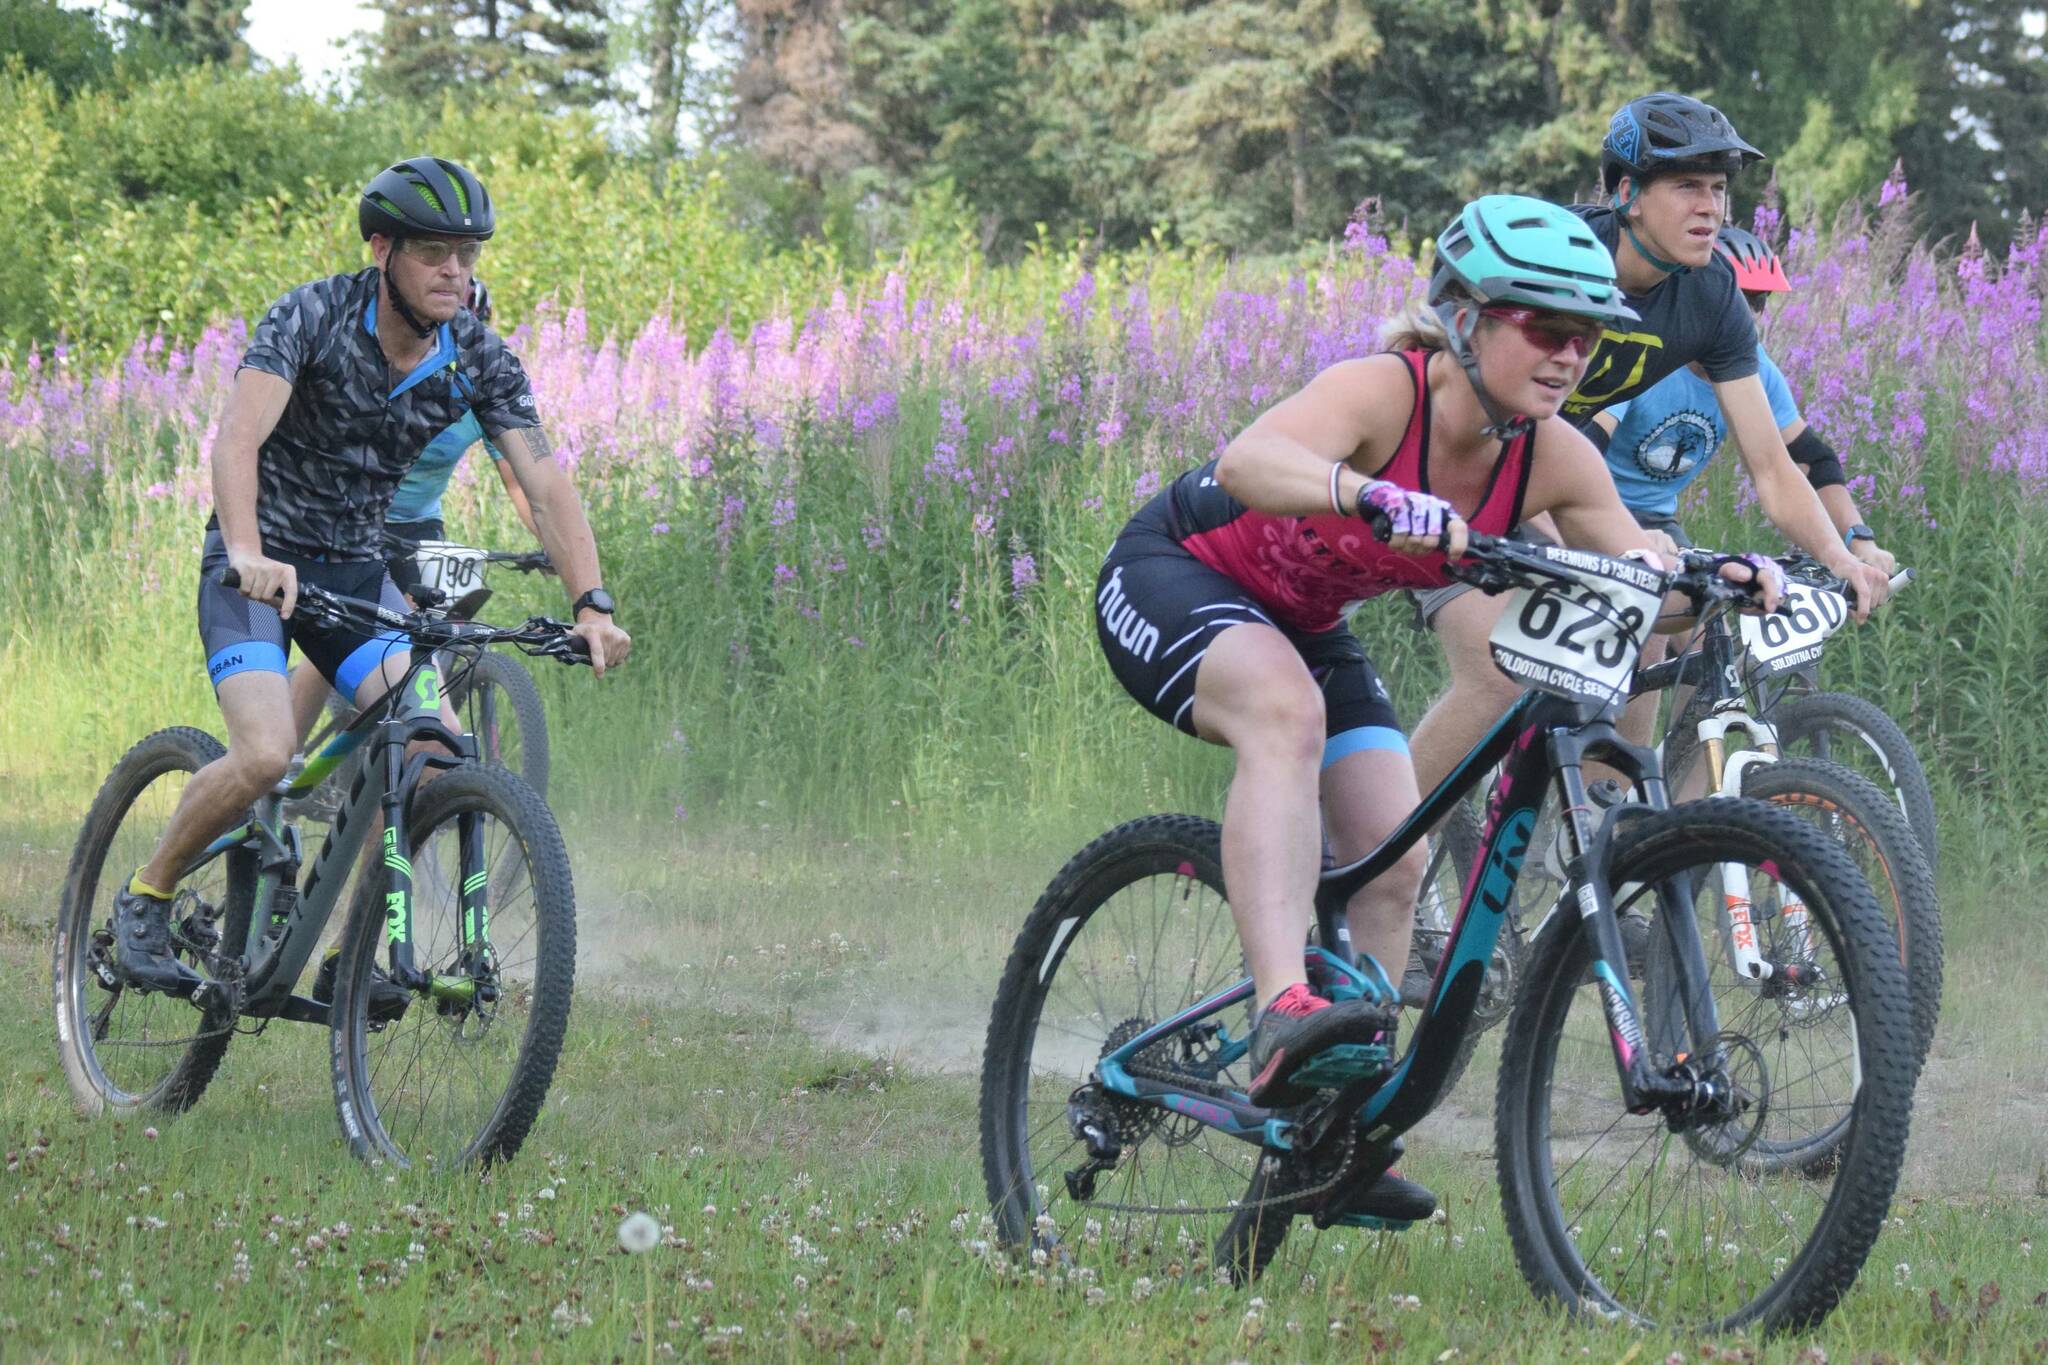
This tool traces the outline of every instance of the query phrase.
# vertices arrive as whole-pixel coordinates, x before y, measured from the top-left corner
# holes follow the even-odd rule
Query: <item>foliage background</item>
[[[55,809],[74,801],[130,736],[166,717],[212,718],[180,627],[212,427],[244,324],[290,283],[358,265],[353,195],[391,151],[431,146],[486,175],[505,220],[484,267],[587,498],[644,652],[596,701],[583,677],[546,679],[588,799],[652,820],[742,819],[763,808],[837,826],[1016,811],[1086,826],[1106,813],[1211,801],[1225,762],[1156,728],[1108,683],[1087,626],[1094,565],[1132,503],[1323,363],[1371,347],[1375,323],[1412,289],[1428,223],[1474,189],[1584,186],[1607,110],[1660,83],[1710,93],[1779,158],[1743,216],[1787,246],[1800,288],[1768,333],[1816,425],[1845,452],[1883,534],[1924,576],[1894,614],[1835,648],[1835,677],[1909,719],[1969,829],[2020,827],[1996,796],[2048,797],[2037,691],[2046,675],[2027,557],[2040,538],[2048,426],[2039,326],[2038,131],[2039,24],[2005,4],[1760,6],[1331,0],[1264,6],[975,0],[946,8],[862,0],[529,4],[393,0],[352,94],[314,93],[235,46],[240,5],[150,4],[119,24],[33,0],[0,0],[0,329],[0,454],[5,476],[0,768]],[[1438,664],[1384,603],[1359,619],[1411,719],[1438,683]],[[1692,517],[1706,538],[1752,544],[1765,534],[1724,470]],[[460,487],[455,523],[480,540],[517,539],[505,506]],[[473,80],[454,87],[397,58],[429,29]],[[53,590],[94,583],[97,609],[51,621]]]

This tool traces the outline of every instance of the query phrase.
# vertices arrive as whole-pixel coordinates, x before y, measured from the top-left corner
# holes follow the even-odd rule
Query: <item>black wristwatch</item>
[[[1865,524],[1855,523],[1843,532],[1843,537],[1845,545],[1853,548],[1854,543],[1859,540],[1869,540],[1874,543],[1878,540],[1875,532]]]
[[[572,617],[579,616],[584,609],[588,608],[609,616],[615,613],[615,604],[610,594],[602,586],[589,589],[579,596],[572,605]]]

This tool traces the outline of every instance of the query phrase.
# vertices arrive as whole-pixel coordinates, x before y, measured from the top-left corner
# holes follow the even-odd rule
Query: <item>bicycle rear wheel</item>
[[[225,752],[215,737],[187,726],[158,731],[135,744],[116,764],[94,800],[74,850],[58,915],[53,957],[53,1002],[60,1059],[75,1100],[86,1113],[180,1112],[195,1103],[207,1087],[230,1043],[232,1021],[225,1011],[202,1012],[186,1000],[128,987],[115,970],[110,914],[113,898],[154,850],[190,776]],[[237,957],[245,946],[256,883],[255,859],[239,850],[216,857],[180,883],[171,912],[173,952],[202,976],[210,975],[207,953]]]
[[[1535,1291],[1581,1311],[1684,1329],[1794,1329],[1819,1322],[1848,1290],[1882,1227],[1903,1155],[1915,1073],[1908,993],[1883,917],[1845,854],[1799,818],[1756,802],[1719,798],[1631,818],[1616,833],[1609,874],[1621,910],[1664,893],[1652,935],[1718,932],[1722,866],[1743,865],[1759,926],[1795,902],[1805,908],[1801,934],[1759,935],[1784,964],[1799,956],[1802,986],[1766,994],[1760,983],[1735,979],[1708,953],[1720,1033],[1692,1039],[1669,973],[1653,973],[1642,989],[1643,1046],[1658,1069],[1688,1057],[1730,1098],[1725,1107],[1634,1116],[1622,1109],[1591,944],[1577,914],[1554,915],[1538,936],[1508,1033],[1497,1093],[1496,1138],[1503,1207],[1520,1267]],[[1796,1138],[1846,1122],[1835,1165],[1808,1178],[1789,1178],[1750,1158],[1757,1141]]]
[[[1037,1256],[1068,1255],[1093,1244],[1119,1260],[1143,1257],[1162,1261],[1171,1273],[1192,1271],[1218,1260],[1238,1279],[1256,1274],[1286,1235],[1288,1216],[1256,1202],[1260,1148],[1181,1114],[1103,1093],[1089,1080],[1097,1060],[1130,1038],[1242,978],[1242,955],[1222,886],[1219,828],[1213,822],[1186,816],[1156,816],[1123,825],[1098,839],[1067,863],[1035,905],[1009,958],[991,1015],[982,1073],[981,1130],[984,1175],[1001,1241]],[[1212,1086],[1242,1091],[1250,1080],[1241,1060],[1219,1066],[1215,1035],[1188,1032],[1148,1051],[1147,1064],[1186,1076],[1190,1094]],[[1080,1192],[1066,1178],[1086,1165],[1089,1152],[1068,1121],[1070,1101],[1118,1138],[1123,1154],[1092,1191]],[[1250,1028],[1248,1002],[1216,1020],[1241,1040]],[[1256,1263],[1231,1267],[1232,1247],[1249,1249]],[[1211,1247],[1226,1230],[1228,1245],[1219,1257]]]
[[[337,971],[333,1019],[333,1079],[344,1138],[359,1158],[442,1167],[507,1160],[519,1151],[545,1100],[563,1043],[573,990],[575,945],[574,902],[568,856],[546,805],[517,777],[500,769],[464,765],[421,787],[412,798],[412,928],[415,964],[435,977],[434,989],[413,996],[398,1019],[378,1018],[373,968],[379,967],[387,929],[381,878],[361,878]],[[488,907],[480,922],[466,907],[466,895]]]

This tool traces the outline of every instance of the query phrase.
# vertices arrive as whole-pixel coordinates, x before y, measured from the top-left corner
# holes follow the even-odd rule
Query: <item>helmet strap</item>
[[[1482,433],[1493,440],[1510,441],[1532,430],[1535,422],[1527,416],[1507,413],[1492,397],[1481,380],[1478,359],[1472,345],[1480,317],[1480,305],[1447,299],[1435,305],[1435,310],[1445,329],[1448,349],[1469,380],[1488,423]],[[1469,309],[1469,319],[1460,326],[1457,316],[1461,309]]]
[[[394,309],[406,325],[412,329],[417,336],[423,339],[433,335],[436,330],[434,325],[421,320],[404,299],[400,290],[389,271],[384,269],[380,274]],[[403,239],[394,237],[391,251],[394,255],[399,249]]]
[[[1640,197],[1641,189],[1634,176],[1630,176],[1631,192],[1626,202],[1616,202],[1616,209],[1623,231],[1636,251],[1645,261],[1664,274],[1675,274],[1684,272],[1690,268],[1680,263],[1667,261],[1648,249],[1633,230],[1628,211]]]

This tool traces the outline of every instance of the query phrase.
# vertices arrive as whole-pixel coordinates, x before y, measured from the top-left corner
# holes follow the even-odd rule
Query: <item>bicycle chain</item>
[[[1183,1216],[1233,1214],[1249,1208],[1273,1209],[1311,1202],[1342,1185],[1354,1173],[1353,1160],[1359,1150],[1355,1125],[1345,1124],[1343,1144],[1334,1174],[1315,1184],[1255,1201],[1240,1200],[1227,1205],[1209,1206],[1114,1204],[1091,1200],[1085,1206],[1115,1212]],[[1149,1065],[1134,1057],[1125,1063],[1125,1070],[1135,1076],[1177,1085],[1220,1098],[1226,1093],[1226,1088],[1165,1066]],[[1270,1154],[1262,1152],[1260,1160],[1274,1159]]]
[[[173,932],[175,944],[184,947],[188,953],[203,960],[211,972],[198,989],[216,985],[227,995],[224,1021],[220,1027],[173,1039],[151,1040],[123,1040],[95,1039],[92,1044],[95,1051],[105,1048],[140,1049],[180,1048],[237,1032],[242,1016],[243,991],[242,986],[243,971],[240,961],[204,949],[180,932]],[[267,1024],[267,1020],[254,1031],[260,1033]],[[122,990],[134,989],[124,983]]]

